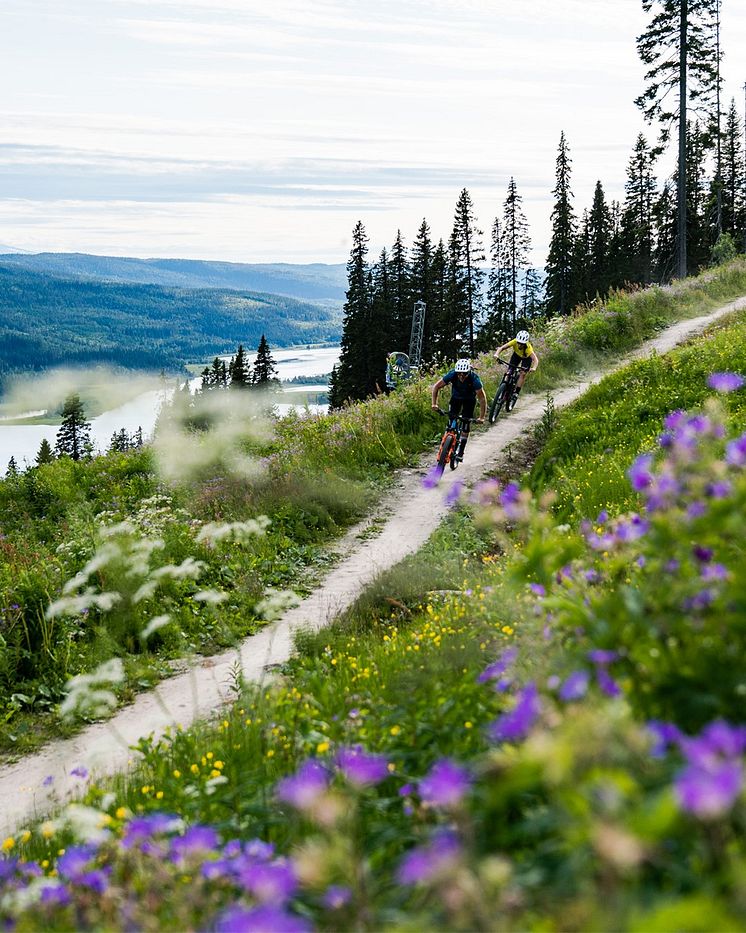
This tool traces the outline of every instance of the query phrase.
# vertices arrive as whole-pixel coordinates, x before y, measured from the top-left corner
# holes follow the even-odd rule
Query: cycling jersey
[[[468,400],[475,399],[478,391],[484,387],[479,376],[472,370],[464,381],[460,380],[455,370],[451,370],[443,377],[443,382],[451,386],[452,392],[451,400]]]
[[[514,339],[503,346],[511,349],[516,355],[523,359],[530,357],[534,351],[531,343],[526,344],[524,349],[519,348],[515,339]]]

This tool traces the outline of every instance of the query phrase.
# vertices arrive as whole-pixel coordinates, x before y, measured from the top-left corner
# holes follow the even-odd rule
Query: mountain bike
[[[498,362],[507,368],[497,389],[489,411],[489,423],[494,425],[504,405],[506,412],[511,412],[515,405],[515,393],[517,382],[519,375],[519,368],[511,365],[498,357]]]
[[[438,412],[449,419],[447,427],[442,437],[436,460],[436,466],[440,477],[448,464],[451,470],[455,470],[462,458],[458,457],[456,453],[459,444],[462,438],[468,437],[468,426],[478,419],[472,418],[464,418],[460,416],[452,419],[445,410],[438,408]]]

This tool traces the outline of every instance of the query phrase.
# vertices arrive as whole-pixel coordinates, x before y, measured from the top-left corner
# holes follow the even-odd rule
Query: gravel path
[[[366,539],[359,529],[347,534],[342,542],[348,553],[328,575],[320,588],[282,618],[245,640],[240,649],[200,660],[191,671],[165,680],[153,690],[137,697],[134,703],[118,712],[109,722],[92,725],[73,738],[49,743],[42,750],[0,770],[0,837],[17,830],[39,813],[82,786],[69,772],[80,764],[99,776],[127,768],[134,754],[129,746],[151,733],[158,735],[175,722],[185,727],[197,719],[208,715],[232,700],[236,666],[239,659],[246,681],[261,681],[268,666],[285,662],[291,654],[294,635],[299,628],[319,630],[353,602],[378,575],[421,547],[448,511],[443,499],[451,484],[459,478],[472,483],[502,459],[505,447],[525,434],[542,415],[545,399],[528,395],[523,397],[514,415],[502,416],[495,426],[472,435],[465,464],[456,474],[445,474],[437,490],[423,489],[422,477],[431,464],[431,457],[421,469],[400,471],[398,483],[377,516],[382,529]],[[738,299],[704,316],[679,322],[625,357],[617,366],[655,351],[662,354],[703,329],[715,319],[746,306],[746,298]],[[599,371],[553,393],[556,408],[569,404],[605,374]],[[55,780],[50,784],[42,783],[50,776]]]

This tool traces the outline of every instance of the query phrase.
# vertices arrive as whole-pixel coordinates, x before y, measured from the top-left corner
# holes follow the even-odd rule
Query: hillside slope
[[[0,263],[29,271],[59,276],[184,288],[215,288],[270,293],[304,300],[341,302],[344,298],[347,281],[345,264],[305,264],[273,263],[257,264],[177,259],[142,259],[130,257],[117,257],[75,253],[4,254],[0,245]]]
[[[217,354],[233,352],[240,341],[253,349],[264,332],[272,347],[337,341],[341,331],[340,313],[311,303],[277,295],[222,289],[191,289],[55,277],[24,270],[4,260],[0,265],[0,372],[66,365],[117,364],[128,368],[180,370],[186,362],[200,362]]]

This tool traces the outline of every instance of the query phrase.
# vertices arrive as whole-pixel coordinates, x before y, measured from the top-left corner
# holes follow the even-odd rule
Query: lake
[[[100,452],[108,449],[113,434],[123,428],[131,435],[141,427],[146,438],[152,433],[159,409],[170,391],[156,390],[142,393],[127,403],[91,419],[93,443]],[[34,463],[42,439],[47,438],[53,448],[59,426],[52,424],[3,425],[0,421],[0,473],[4,475],[9,459],[13,456],[20,468]],[[281,348],[271,351],[281,380],[288,380],[298,376],[319,376],[330,372],[339,359],[340,347],[322,348]],[[293,403],[292,395],[323,393],[327,387],[325,383],[318,381],[313,384],[290,385],[275,407],[279,415],[284,415],[292,409],[305,410],[306,404]],[[307,407],[313,412],[326,412],[327,405],[312,404]],[[201,378],[190,379],[190,384],[194,389],[201,384]],[[248,358],[253,364],[253,355]]]

